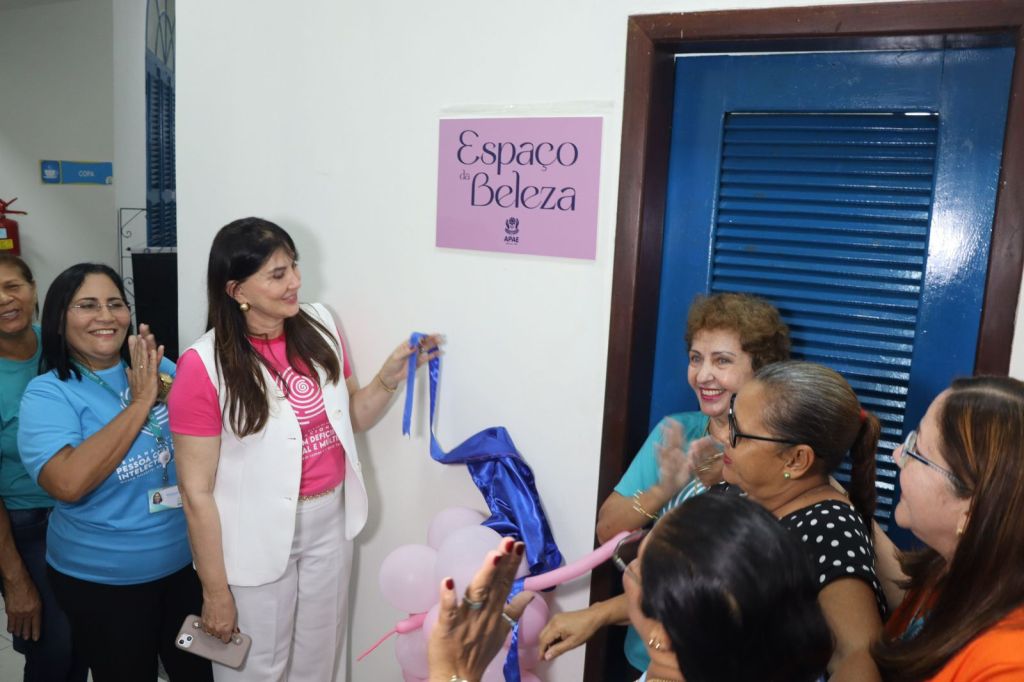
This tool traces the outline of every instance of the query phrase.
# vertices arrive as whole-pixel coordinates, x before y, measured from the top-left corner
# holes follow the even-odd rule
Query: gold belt
[[[301,495],[297,498],[299,502],[304,502],[324,497],[332,494],[339,488],[337,487],[333,488],[316,493],[308,495]]]

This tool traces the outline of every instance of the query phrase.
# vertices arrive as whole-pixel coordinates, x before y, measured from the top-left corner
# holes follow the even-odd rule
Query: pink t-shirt
[[[273,339],[267,340],[250,337],[252,345],[280,374],[278,381],[298,419],[303,439],[300,495],[310,495],[334,488],[345,479],[345,450],[327,417],[321,389],[317,381],[303,374],[308,370],[302,365],[294,369],[287,361],[285,338],[283,334]],[[180,434],[203,437],[221,436],[222,431],[222,413],[218,396],[205,367],[197,352],[189,349],[179,358],[173,389],[168,399],[168,408],[171,432]],[[346,352],[342,348],[343,374],[346,380],[352,375]]]

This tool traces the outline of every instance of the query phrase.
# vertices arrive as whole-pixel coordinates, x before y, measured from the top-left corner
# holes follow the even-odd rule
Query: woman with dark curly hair
[[[684,679],[688,682],[809,682],[820,678],[832,653],[833,644],[817,596],[817,587],[812,568],[799,542],[762,507],[738,496],[707,495],[693,498],[666,514],[643,539],[636,559],[629,563],[616,556],[629,606],[630,622],[649,639],[652,657],[645,679]],[[625,538],[620,551],[643,532]],[[765,571],[768,566],[785,566],[785,570]]]

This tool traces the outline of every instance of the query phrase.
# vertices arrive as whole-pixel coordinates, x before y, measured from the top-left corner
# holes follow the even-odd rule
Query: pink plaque
[[[598,117],[549,117],[535,118],[443,119],[440,123],[436,246],[444,247],[589,259],[595,259],[602,118]]]

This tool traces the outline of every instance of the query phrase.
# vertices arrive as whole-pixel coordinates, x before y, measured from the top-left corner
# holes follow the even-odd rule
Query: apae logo
[[[518,244],[519,220],[515,217],[509,217],[505,222],[505,230],[506,236],[504,239],[504,244]]]

